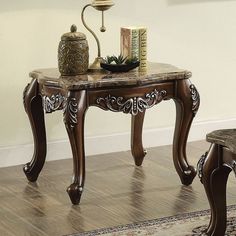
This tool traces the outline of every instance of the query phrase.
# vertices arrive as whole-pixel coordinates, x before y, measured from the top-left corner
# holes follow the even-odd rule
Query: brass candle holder
[[[97,56],[92,64],[90,65],[88,70],[92,72],[98,72],[102,70],[102,69],[100,66],[100,61],[101,63],[103,59],[101,56],[101,48],[100,43],[98,38],[94,32],[85,22],[84,17],[84,13],[87,7],[92,7],[97,10],[102,12],[102,26],[100,27],[100,31],[105,33],[106,29],[104,25],[104,11],[105,11],[111,8],[114,4],[112,1],[113,0],[95,0],[90,4],[85,5],[81,13],[81,16],[82,22],[85,28],[92,34],[95,39],[97,44],[98,52]]]

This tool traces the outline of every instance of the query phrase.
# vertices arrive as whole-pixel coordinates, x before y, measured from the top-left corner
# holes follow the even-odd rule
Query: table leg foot
[[[77,205],[80,203],[81,196],[83,191],[83,187],[81,185],[80,187],[78,183],[74,183],[72,184],[67,188],[67,192],[71,200],[72,204]]]
[[[140,112],[136,115],[132,115],[131,122],[131,150],[135,163],[135,165],[140,166],[141,166],[144,158],[147,152],[143,147],[142,140],[143,120],[144,122],[145,111],[141,112]]]
[[[27,163],[23,166],[23,171],[25,174],[27,178],[30,182],[34,182],[37,181],[38,176],[39,174],[34,172],[34,171],[31,170],[33,169],[31,163],[29,162]]]
[[[173,158],[175,167],[178,174],[181,180],[182,184],[186,185],[190,185],[196,175],[196,170],[193,166],[189,165],[187,160],[186,153],[186,145],[189,132],[192,122],[193,118],[197,112],[200,102],[200,98],[198,93],[194,85],[188,80],[181,80],[177,82],[176,93],[174,99],[176,106],[176,120],[174,137],[173,144]]]
[[[44,114],[42,102],[42,98],[38,92],[38,84],[36,79],[33,79],[30,84],[27,85],[25,89],[23,94],[23,98],[25,110],[29,118],[34,138],[34,153],[31,162],[24,165],[23,170],[28,180],[32,182],[36,181],[44,165],[46,156],[46,135],[44,118]]]
[[[192,184],[193,180],[195,177],[197,173],[196,170],[196,168],[190,165],[189,165],[186,171],[185,169],[184,171],[181,175],[180,177],[181,181],[182,184],[188,186]]]
[[[64,112],[64,120],[71,146],[73,157],[73,181],[67,190],[68,193],[73,204],[79,204],[82,192],[84,186],[85,174],[85,165],[84,142],[84,123],[85,113],[87,108],[86,95],[86,91],[79,91],[77,92],[69,92]]]

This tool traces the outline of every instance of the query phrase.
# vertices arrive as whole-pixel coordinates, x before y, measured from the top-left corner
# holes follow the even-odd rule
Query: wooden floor
[[[171,154],[171,146],[164,146],[155,148],[148,149],[148,153],[142,167],[135,167],[130,152],[124,152],[88,157],[86,161],[87,174],[86,177],[85,189],[79,206],[72,206],[65,190],[70,183],[72,166],[72,162],[70,159],[66,160],[56,161],[46,163],[37,183],[32,184],[27,182],[23,174],[21,166],[5,168],[0,169],[0,236],[6,236],[10,235],[15,236],[42,236],[47,235],[54,236],[58,236],[112,226],[167,216],[209,208],[203,188],[198,178],[195,178],[192,186],[186,187],[181,185],[173,166]],[[204,141],[189,143],[187,150],[189,162],[195,166],[199,158],[208,148],[209,144]],[[229,181],[228,188],[228,204],[236,203],[236,195],[234,178],[231,174]]]

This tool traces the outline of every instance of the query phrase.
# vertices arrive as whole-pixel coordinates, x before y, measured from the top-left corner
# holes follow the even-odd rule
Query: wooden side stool
[[[225,129],[221,130],[217,130],[210,133],[206,135],[206,140],[212,144],[208,152],[205,153],[201,158],[198,164],[198,173],[202,183],[204,186],[209,202],[211,210],[211,217],[209,225],[206,231],[207,235],[214,236],[224,236],[226,228],[227,215],[226,210],[226,186],[229,173],[233,170],[236,174],[236,129]]]

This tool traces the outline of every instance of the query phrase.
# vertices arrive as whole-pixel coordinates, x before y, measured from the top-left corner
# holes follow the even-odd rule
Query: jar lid
[[[86,39],[86,35],[80,32],[77,32],[77,28],[76,25],[73,24],[70,29],[71,32],[66,33],[61,36],[61,40],[69,41],[84,40]]]

